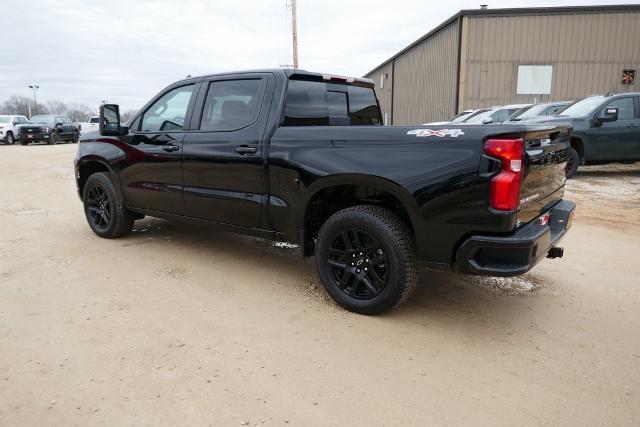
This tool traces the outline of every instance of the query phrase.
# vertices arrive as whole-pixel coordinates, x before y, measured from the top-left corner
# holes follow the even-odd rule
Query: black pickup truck
[[[381,126],[380,111],[371,80],[319,74],[298,70],[273,69],[212,75],[182,80],[164,89],[125,125],[120,123],[118,105],[102,106],[99,130],[82,136],[75,163],[77,189],[90,227],[99,237],[114,238],[129,232],[134,221],[147,215],[217,225],[225,229],[298,245],[304,257],[314,254],[320,278],[329,294],[346,309],[365,314],[380,313],[405,301],[418,281],[419,266],[483,275],[511,276],[525,273],[544,257],[562,257],[562,248],[555,246],[571,225],[575,204],[563,198],[570,127],[561,124],[547,125],[443,126]]]

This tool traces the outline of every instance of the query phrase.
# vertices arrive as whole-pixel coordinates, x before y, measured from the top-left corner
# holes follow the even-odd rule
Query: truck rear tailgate
[[[567,125],[562,125],[549,128],[526,131],[524,138],[526,155],[523,180],[521,185],[520,200],[520,209],[517,216],[518,224],[523,225],[538,217],[562,199],[564,194],[565,172],[567,158],[567,151],[570,146],[570,133],[571,127]]]

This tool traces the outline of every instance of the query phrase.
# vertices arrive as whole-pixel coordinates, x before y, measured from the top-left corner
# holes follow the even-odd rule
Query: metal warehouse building
[[[445,120],[465,109],[509,104],[569,100],[597,93],[640,91],[639,84],[634,81],[636,70],[640,70],[640,5],[603,6],[462,10],[415,42],[364,76],[374,80],[386,124],[411,124]]]

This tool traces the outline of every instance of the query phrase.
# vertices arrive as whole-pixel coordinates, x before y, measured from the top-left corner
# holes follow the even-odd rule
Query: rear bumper
[[[525,273],[547,256],[550,249],[555,246],[571,226],[575,207],[573,202],[563,199],[547,212],[550,216],[548,224],[543,225],[536,219],[509,236],[490,236],[474,235],[465,240],[459,248],[456,255],[455,270],[478,275],[507,276],[513,276]]]

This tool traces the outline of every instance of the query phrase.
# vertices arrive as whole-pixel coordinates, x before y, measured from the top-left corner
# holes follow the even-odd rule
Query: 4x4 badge
[[[439,129],[435,130],[429,129],[415,129],[406,133],[409,134],[416,135],[416,137],[426,137],[430,136],[443,137],[448,136],[453,137],[457,137],[460,135],[464,135],[464,132],[460,129]]]

